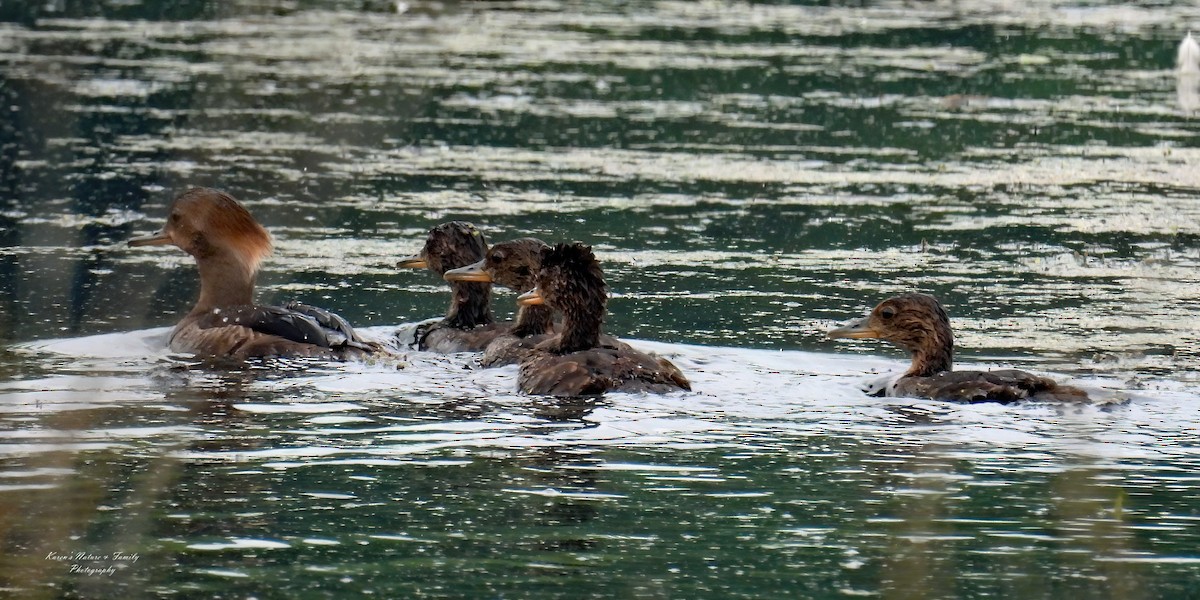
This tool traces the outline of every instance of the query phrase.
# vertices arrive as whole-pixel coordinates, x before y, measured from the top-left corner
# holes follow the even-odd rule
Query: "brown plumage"
[[[525,393],[556,396],[596,395],[609,391],[645,391],[663,393],[681,389],[690,390],[690,384],[678,368],[667,360],[635,350],[622,343],[606,343],[600,335],[607,302],[607,289],[602,272],[589,246],[573,243],[542,249],[536,289],[521,296],[519,301],[526,305],[544,303],[563,314],[560,332],[539,343],[533,351],[520,361],[519,388]]]
[[[520,293],[528,292],[536,287],[536,274],[540,264],[541,250],[549,246],[535,238],[521,238],[496,244],[488,249],[484,258],[470,265],[448,271],[443,276],[449,281],[466,281],[495,283]],[[481,364],[486,367],[499,366],[516,363],[536,345],[554,331],[551,308],[543,304],[535,305],[519,305],[515,321],[509,329],[494,339],[485,349]]]
[[[271,237],[240,203],[224,192],[206,188],[195,188],[182,193],[173,201],[167,222],[158,233],[129,240],[129,246],[175,245],[195,258],[201,278],[200,296],[195,306],[176,326],[168,343],[173,351],[242,360],[251,357],[288,356],[307,356],[343,359],[380,352],[379,347],[360,338],[346,321],[333,313],[298,303],[276,306],[256,305],[253,300],[254,284],[260,263],[271,251]]]
[[[508,327],[496,324],[490,307],[491,283],[475,281],[451,281],[452,299],[444,318],[418,331],[416,338],[417,349],[447,353],[481,351],[497,336],[506,331]],[[488,248],[484,236],[474,225],[461,221],[451,221],[432,228],[420,253],[399,262],[398,267],[425,268],[442,277],[448,271],[475,263],[482,259]]]
[[[890,388],[879,393],[903,397],[919,397],[967,403],[984,402],[1010,403],[1024,400],[1054,402],[1086,402],[1090,400],[1086,392],[1078,388],[1059,384],[1051,379],[1012,369],[985,371],[953,371],[953,337],[948,316],[939,302],[929,294],[908,293],[883,301],[866,316],[828,333],[830,338],[881,338],[910,351],[913,365]]]

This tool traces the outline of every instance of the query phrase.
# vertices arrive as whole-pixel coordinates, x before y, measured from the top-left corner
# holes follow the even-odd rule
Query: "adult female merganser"
[[[606,310],[607,288],[599,265],[590,247],[578,242],[542,249],[536,288],[520,296],[518,302],[526,306],[544,303],[561,313],[563,318],[559,333],[542,342],[520,362],[518,382],[521,390],[529,394],[560,396],[598,395],[608,391],[646,391],[662,393],[681,389],[690,390],[690,384],[678,368],[667,360],[635,350],[623,343],[607,344],[602,340],[601,327]]]
[[[254,284],[260,263],[271,251],[271,237],[240,203],[224,192],[206,188],[193,188],[181,194],[173,201],[167,223],[158,233],[129,240],[129,246],[175,245],[195,258],[201,278],[200,296],[194,307],[176,326],[171,334],[169,345],[172,351],[243,360],[250,357],[319,357],[339,359],[355,358],[380,352],[380,347],[361,338],[343,318],[325,310],[293,302],[280,306],[257,305],[253,300]]]
[[[542,249],[549,247],[542,241],[535,238],[522,238],[492,245],[482,260],[467,266],[448,271],[443,275],[447,281],[496,283],[519,293],[529,292],[536,287],[536,274],[539,267]],[[486,347],[481,362],[484,367],[498,366],[515,363],[547,335],[553,332],[552,311],[547,305],[519,305],[515,321],[507,331],[497,337]]]
[[[865,317],[828,332],[829,338],[881,338],[910,351],[913,362],[909,370],[887,388],[876,394],[904,397],[916,397],[967,403],[986,402],[1010,403],[1023,400],[1057,402],[1088,402],[1089,398],[1086,392],[1078,388],[1059,384],[1048,378],[1018,370],[1008,369],[989,371],[952,371],[953,337],[948,316],[941,304],[932,296],[920,293],[909,293],[884,300]]]
[[[451,281],[452,300],[444,318],[432,324],[419,326],[415,339],[417,349],[444,353],[482,351],[497,336],[506,331],[507,327],[496,324],[490,308],[491,282],[465,281]],[[482,259],[488,248],[484,236],[474,225],[461,221],[451,221],[432,228],[422,249],[418,254],[399,261],[398,267],[426,268],[441,276],[450,270],[475,263]]]

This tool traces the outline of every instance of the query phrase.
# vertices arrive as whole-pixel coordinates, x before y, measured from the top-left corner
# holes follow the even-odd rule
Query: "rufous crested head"
[[[211,188],[194,188],[181,193],[172,203],[167,222],[160,231],[152,235],[131,239],[129,246],[161,245],[168,244],[176,246],[200,260],[220,255],[232,256],[254,273],[263,259],[270,254],[272,247],[270,235],[253,217],[242,204],[226,193]]]

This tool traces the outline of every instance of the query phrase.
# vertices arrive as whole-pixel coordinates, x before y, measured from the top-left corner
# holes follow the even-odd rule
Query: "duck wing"
[[[1049,402],[1086,402],[1090,400],[1086,392],[1078,388],[1059,384],[1052,379],[1013,369],[989,371],[946,371],[927,377],[904,377],[897,381],[891,391],[895,396],[931,398],[937,400],[968,403],[991,402],[1006,404],[1026,400]]]
[[[282,305],[284,309],[296,312],[313,318],[323,328],[339,333],[348,340],[361,343],[367,343],[354,330],[352,326],[341,316],[328,310],[294,301],[290,301]]]
[[[599,395],[612,388],[615,382],[610,378],[600,376],[587,365],[587,361],[572,355],[560,356],[539,352],[522,360],[518,379],[520,390],[528,394],[567,397]]]
[[[416,335],[417,349],[441,353],[481,352],[494,340],[508,329],[507,325],[494,323],[478,326],[468,329],[462,329],[449,325],[442,319],[425,328],[419,327]]]
[[[623,391],[647,391],[663,393],[680,389],[691,391],[690,383],[679,368],[667,359],[653,354],[640,351],[614,337],[602,335],[600,339],[602,345],[602,349],[613,356],[612,371],[620,382],[617,388]]]
[[[376,349],[372,344],[362,341],[344,319],[333,313],[305,305],[299,305],[304,309],[298,310],[284,306],[242,305],[211,310],[197,319],[196,326],[201,330],[239,325],[260,333],[279,337],[292,342],[333,349],[352,348],[370,353]],[[334,325],[329,327],[322,322]]]

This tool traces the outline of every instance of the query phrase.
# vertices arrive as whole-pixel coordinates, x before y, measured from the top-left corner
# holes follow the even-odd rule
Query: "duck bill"
[[[399,260],[396,267],[403,268],[414,268],[421,269],[428,268],[428,262],[420,255],[415,255]]]
[[[536,288],[518,296],[517,301],[518,305],[523,306],[544,305],[544,299],[538,288]]]
[[[448,281],[472,282],[489,283],[493,282],[492,278],[484,269],[485,261],[484,259],[473,264],[447,271],[443,275],[444,279]]]
[[[853,321],[841,327],[831,330],[827,334],[829,338],[834,339],[844,338],[849,339],[880,338],[880,333],[869,325],[869,317],[863,317],[863,318]]]
[[[135,247],[159,245],[167,245],[172,243],[171,237],[166,232],[161,231],[149,235],[136,237],[128,240],[127,245],[131,247]]]

